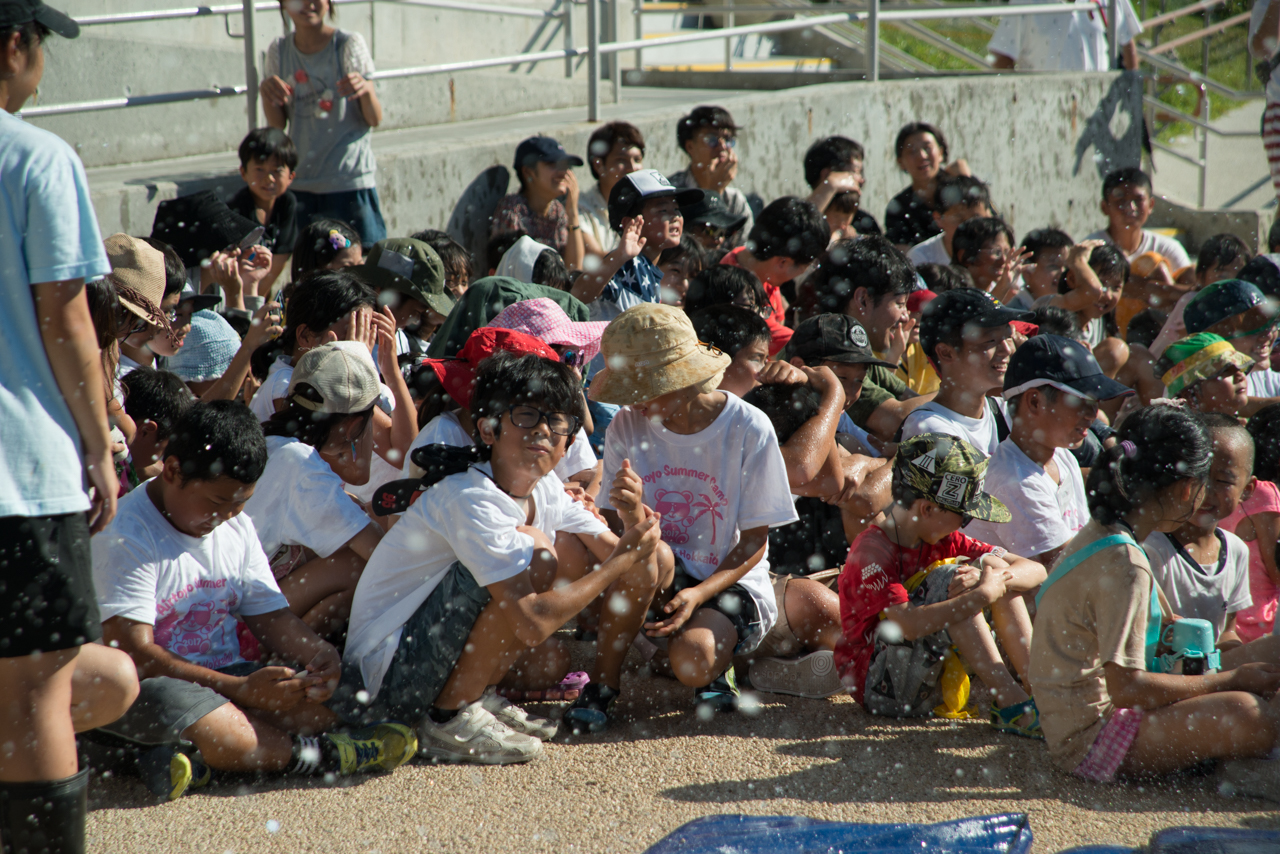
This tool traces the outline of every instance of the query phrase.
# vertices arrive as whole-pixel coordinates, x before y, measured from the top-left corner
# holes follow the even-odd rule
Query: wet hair
[[[502,258],[511,247],[523,237],[528,235],[522,230],[512,230],[498,233],[492,236],[486,244],[486,269],[496,269]]]
[[[293,387],[291,395],[286,399],[284,408],[273,413],[270,419],[261,425],[264,435],[294,438],[306,445],[319,449],[327,442],[334,427],[351,418],[361,418],[366,429],[373,413],[373,406],[359,413],[324,413],[310,409],[294,400],[295,395],[317,404],[323,404],[323,396],[310,384],[300,382]]]
[[[814,143],[805,154],[803,163],[806,183],[812,188],[816,188],[821,180],[821,172],[825,169],[836,171],[842,171],[853,162],[866,160],[863,146],[855,141],[843,136],[831,136]]]
[[[1116,445],[1103,451],[1101,459],[1092,467],[1086,489],[1091,517],[1105,525],[1113,525],[1144,502],[1187,478],[1203,484],[1208,478],[1212,451],[1211,436],[1201,416],[1182,407],[1167,405],[1147,406],[1129,415],[1119,427]]]
[[[152,421],[156,423],[161,437],[170,435],[175,425],[187,410],[196,402],[193,394],[180,377],[173,373],[142,366],[131,371],[120,379],[120,383],[125,394],[124,410],[135,422]]]
[[[964,175],[952,175],[942,174],[938,177],[935,193],[932,201],[934,210],[941,215],[952,207],[959,205],[971,208],[981,204],[989,210],[992,208],[988,186],[976,177]]]
[[[755,219],[746,242],[749,251],[761,261],[779,257],[789,258],[798,264],[809,264],[823,252],[830,240],[830,230],[817,208],[809,201],[791,196],[785,196],[770,203]]]
[[[1126,330],[1125,341],[1129,344],[1136,344],[1149,348],[1159,334],[1167,320],[1167,314],[1153,308],[1148,308],[1140,312],[1131,319]]]
[[[699,341],[712,345],[731,357],[735,356],[739,350],[753,343],[770,344],[772,337],[768,325],[758,313],[747,308],[730,304],[707,306],[689,315]]]
[[[1001,234],[1005,235],[1011,248],[1015,245],[1013,232],[1003,220],[995,217],[978,217],[966,221],[956,229],[952,244],[952,253],[954,262],[961,265],[972,262],[979,252]]]
[[[933,136],[942,152],[944,162],[949,159],[949,147],[946,137],[938,128],[931,124],[923,122],[912,122],[902,127],[898,133],[895,142],[895,158],[901,158],[910,137],[918,134],[927,133]]]
[[[276,355],[290,355],[296,346],[298,329],[303,325],[314,332],[324,331],[354,310],[363,307],[377,308],[377,295],[370,287],[343,270],[318,270],[297,283],[286,309],[286,325],[279,338],[262,344],[253,354],[251,364],[255,376],[264,377]]]
[[[1249,474],[1253,473],[1255,462],[1255,445],[1253,437],[1248,430],[1237,417],[1221,413],[1202,413],[1200,417],[1202,421],[1209,430],[1211,435],[1216,431],[1220,431],[1233,433],[1237,439],[1245,444],[1247,453]]]
[[[686,233],[682,235],[680,243],[676,246],[664,249],[658,259],[656,266],[660,267],[673,264],[680,266],[686,276],[691,277],[696,276],[704,270],[704,253],[701,246],[696,240]]]
[[[162,297],[166,298],[176,293],[181,293],[186,284],[186,272],[185,265],[181,257],[174,248],[167,243],[150,237],[138,238],[163,254],[164,258],[166,281]]]
[[[827,213],[857,214],[860,204],[860,195],[851,191],[842,191],[833,196],[827,208]]]
[[[1082,333],[1077,315],[1069,310],[1056,306],[1042,306],[1033,310],[1033,317],[1030,322],[1037,325],[1039,334],[1055,335],[1080,341]]]
[[[1202,275],[1212,267],[1220,267],[1242,259],[1247,263],[1252,259],[1252,254],[1244,242],[1234,234],[1223,233],[1208,237],[1200,247],[1195,268],[1197,275]]]
[[[1032,262],[1037,261],[1040,252],[1047,249],[1066,249],[1073,246],[1074,242],[1070,235],[1059,229],[1053,228],[1042,228],[1033,230],[1024,235],[1021,245],[1023,249],[1032,252]]]
[[[470,413],[475,424],[479,425],[484,417],[500,418],[512,405],[528,404],[548,411],[563,412],[584,420],[585,411],[580,382],[572,369],[562,363],[534,354],[515,355],[506,351],[499,351],[480,362],[476,374],[476,385],[471,397]],[[483,459],[488,459],[491,449],[483,445],[478,434],[474,437]]]
[[[808,279],[808,288],[812,293],[815,313],[842,313],[857,289],[865,288],[876,305],[885,299],[910,294],[917,284],[914,270],[904,254],[884,237],[873,235],[851,240],[840,240],[820,256]]]
[[[818,414],[821,400],[820,394],[806,383],[784,383],[757,386],[745,395],[743,400],[761,410],[773,425],[778,443],[783,444],[803,425]]]
[[[411,235],[411,239],[419,240],[431,246],[440,257],[445,272],[446,280],[457,280],[468,286],[475,277],[475,265],[471,253],[461,244],[455,240],[446,232],[434,229],[427,229]]]
[[[564,291],[570,290],[569,272],[562,257],[555,249],[547,248],[540,253],[533,266],[530,274],[531,282]]]
[[[691,279],[684,303],[685,313],[690,314],[708,306],[733,303],[745,291],[753,305],[762,311],[769,310],[770,304],[759,278],[744,268],[721,264],[708,267]]]
[[[1153,185],[1149,174],[1137,167],[1127,167],[1112,171],[1104,177],[1102,189],[1102,197],[1104,201],[1108,198],[1112,191],[1120,187],[1131,186],[1146,189],[1149,193],[1153,191]]]
[[[210,481],[224,475],[246,484],[254,484],[260,479],[267,464],[267,450],[263,431],[256,416],[243,403],[227,400],[193,403],[174,425],[164,452],[164,460],[175,457],[180,462],[182,485],[194,480]]]
[[[1249,419],[1247,429],[1253,440],[1255,448],[1255,456],[1253,472],[1258,479],[1280,484],[1280,402],[1262,408]]]
[[[1260,255],[1250,260],[1241,270],[1237,277],[1242,280],[1253,284],[1266,296],[1280,299],[1280,268],[1273,258]]]
[[[963,288],[973,288],[975,284],[971,275],[967,269],[956,265],[929,263],[920,265],[915,268],[916,272],[925,283],[927,289],[939,295],[948,291]]]
[[[263,163],[275,157],[278,162],[288,167],[290,171],[295,171],[298,161],[298,153],[294,143],[290,137],[278,128],[267,126],[254,129],[242,140],[238,152],[242,170],[252,161]]]
[[[334,219],[319,219],[313,221],[300,231],[292,252],[291,265],[291,281],[296,283],[309,273],[323,268],[334,260],[345,247],[335,247],[330,238],[330,232],[335,231],[351,245],[361,245],[360,235],[347,223]]]
[[[730,130],[735,133],[742,128],[735,124],[729,112],[720,106],[699,106],[678,121],[676,130],[678,147],[682,152],[686,152],[686,143],[691,141],[698,130],[703,128],[724,129]]]
[[[1122,286],[1128,282],[1130,275],[1130,265],[1125,255],[1113,244],[1108,243],[1094,248],[1090,254],[1088,261],[1089,266],[1100,279],[1119,273]],[[1059,281],[1058,290],[1060,294],[1068,293],[1071,289],[1069,281],[1069,271],[1064,271]]]
[[[613,121],[600,126],[591,135],[588,140],[586,161],[593,177],[598,180],[602,177],[592,160],[596,158],[605,159],[617,144],[622,143],[623,149],[638,148],[643,158],[646,148],[643,133],[634,125],[625,121]]]

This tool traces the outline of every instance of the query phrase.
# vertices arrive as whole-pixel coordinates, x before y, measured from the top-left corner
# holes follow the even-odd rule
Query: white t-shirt
[[[286,398],[293,371],[293,367],[289,358],[281,355],[269,368],[267,377],[254,395],[249,405],[250,410],[263,422],[267,421],[276,413],[275,401]],[[378,406],[389,414],[394,411],[395,405],[394,395],[386,385],[380,382],[380,396],[377,402]]]
[[[1252,41],[1260,28],[1267,10],[1275,0],[1255,0],[1251,14],[1248,32],[1248,43],[1252,55]],[[1280,102],[1280,65],[1273,70],[1265,88],[1267,102]],[[1268,59],[1280,48],[1279,44],[1269,53],[1259,54],[1253,54],[1254,61]]]
[[[922,405],[907,415],[903,423],[901,437],[903,441],[925,433],[940,433],[958,437],[972,445],[986,457],[993,456],[999,444],[996,422],[989,403],[984,400],[982,417],[975,419],[956,412],[934,401]],[[995,401],[1008,425],[1009,419],[1005,402],[998,398],[987,398]]]
[[[289,604],[278,588],[250,518],[242,512],[203,537],[191,537],[176,530],[159,512],[148,494],[147,481],[120,500],[117,515],[109,526],[91,540],[94,580],[102,621],[118,616],[152,626],[155,643],[190,662],[212,669],[223,668],[241,660],[235,617],[259,615],[287,609]]]
[[[1021,71],[1063,72],[1076,71],[1109,71],[1106,13],[1093,8],[1093,11],[1046,15],[1007,17],[1002,19],[987,47],[988,52],[1001,54],[1015,60],[1016,68]],[[1117,38],[1120,46],[1128,45],[1144,29],[1129,0],[1117,0],[1118,19]],[[1055,3],[1059,0],[1029,0],[1034,3]]]
[[[944,235],[940,233],[925,240],[909,249],[907,253],[908,260],[916,267],[929,263],[945,265],[951,264],[951,259],[947,252],[943,240]]]
[[[316,449],[293,438],[270,436],[266,439],[268,454],[267,466],[244,510],[253,520],[264,552],[271,557],[284,545],[303,545],[324,559],[341,548],[370,524],[370,517],[346,494],[344,482],[321,457]]]
[[[1264,398],[1280,397],[1280,372],[1272,370],[1253,371],[1246,376],[1249,397]]]
[[[361,575],[353,602],[344,661],[360,666],[366,690],[376,696],[401,638],[402,627],[429,596],[455,561],[461,562],[482,587],[512,578],[529,567],[533,554],[534,540],[516,528],[525,524],[526,512],[494,483],[488,462],[443,479],[424,493],[381,540]],[[567,496],[558,478],[547,476],[538,481],[532,493],[535,510],[533,525],[554,541],[557,532],[598,535],[608,528],[584,507]]]
[[[691,577],[703,581],[720,568],[721,561],[739,541],[741,529],[783,526],[799,519],[791,498],[785,465],[772,425],[763,412],[728,393],[727,402],[715,421],[701,432],[689,435],[673,433],[626,406],[611,421],[605,436],[605,482],[610,483],[626,458],[644,482],[645,502],[662,516],[662,538],[683,561]],[[777,607],[768,573],[767,547],[764,558],[738,582],[751,593],[767,633],[777,619]],[[613,509],[605,489],[596,500],[600,507]]]
[[[1141,241],[1136,251],[1126,256],[1131,263],[1138,257],[1148,252],[1155,252],[1166,258],[1173,267],[1174,273],[1183,268],[1191,266],[1191,262],[1186,250],[1178,241],[1170,237],[1143,229]],[[1105,228],[1088,235],[1087,240],[1103,240],[1114,245],[1114,242]]]
[[[1249,581],[1249,551],[1245,543],[1233,533],[1217,529],[1220,547],[1219,561],[1208,567],[1192,562],[1185,553],[1180,555],[1168,535],[1160,532],[1153,533],[1142,543],[1153,573],[1175,613],[1182,617],[1205,619],[1212,623],[1218,635],[1223,631],[1227,615],[1246,609],[1252,605]]]
[[[580,194],[579,203],[580,220],[584,233],[591,234],[604,252],[608,253],[617,247],[621,237],[612,228],[609,223],[607,200],[603,197],[598,184],[594,184]]]
[[[1031,558],[1061,546],[1072,539],[1089,518],[1082,473],[1073,455],[1066,448],[1055,449],[1054,456],[1061,483],[1055,483],[1044,468],[1029,458],[1010,438],[1006,438],[991,457],[985,476],[984,491],[1002,501],[1009,508],[1012,519],[1005,523],[993,523],[975,519],[964,533],[980,541],[999,546],[1014,554]]]
[[[365,485],[343,484],[346,492],[364,504],[370,504],[377,490],[387,483],[403,478],[402,469],[388,462],[377,453],[373,453],[371,457],[369,479]]]
[[[434,418],[424,426],[412,443],[403,470],[403,477],[422,477],[424,472],[412,463],[411,454],[414,449],[431,444],[444,444],[462,447],[474,445],[473,439],[462,427],[455,411],[448,411]],[[594,470],[598,462],[584,428],[580,428],[564,456],[553,470],[561,481],[567,481],[571,476],[588,469]]]

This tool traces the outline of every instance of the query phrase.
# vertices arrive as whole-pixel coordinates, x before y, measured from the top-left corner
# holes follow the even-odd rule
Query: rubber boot
[[[0,851],[4,854],[84,854],[86,847],[85,825],[87,813],[87,791],[89,772],[87,768],[70,777],[49,782],[0,783]]]

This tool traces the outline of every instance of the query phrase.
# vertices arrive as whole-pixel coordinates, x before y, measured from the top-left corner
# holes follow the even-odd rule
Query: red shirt
[[[909,597],[904,584],[913,574],[939,560],[961,556],[976,559],[986,553],[1003,554],[1005,550],[977,541],[956,531],[933,545],[923,542],[916,548],[904,548],[895,544],[881,527],[873,524],[857,538],[851,548],[838,582],[843,637],[835,649],[835,662],[844,684],[850,687],[855,700],[862,702],[864,688],[874,646],[874,634],[880,622],[880,616],[886,609],[907,602]]]
[[[793,330],[785,326],[782,321],[785,316],[786,308],[779,287],[768,282],[761,282],[772,312],[765,320],[770,330],[772,337],[768,355],[775,356],[784,348],[793,335]],[[747,248],[743,246],[732,250],[723,257],[721,264],[730,266],[741,267],[739,255]]]

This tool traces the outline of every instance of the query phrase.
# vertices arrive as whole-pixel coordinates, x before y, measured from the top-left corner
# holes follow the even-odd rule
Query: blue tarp
[[[838,854],[915,854],[925,851],[935,854],[1026,854],[1031,850],[1032,834],[1025,814],[1014,813],[956,820],[929,825],[911,824],[862,824],[822,821],[801,817],[728,815],[704,817],[685,824],[647,850],[646,854]]]

